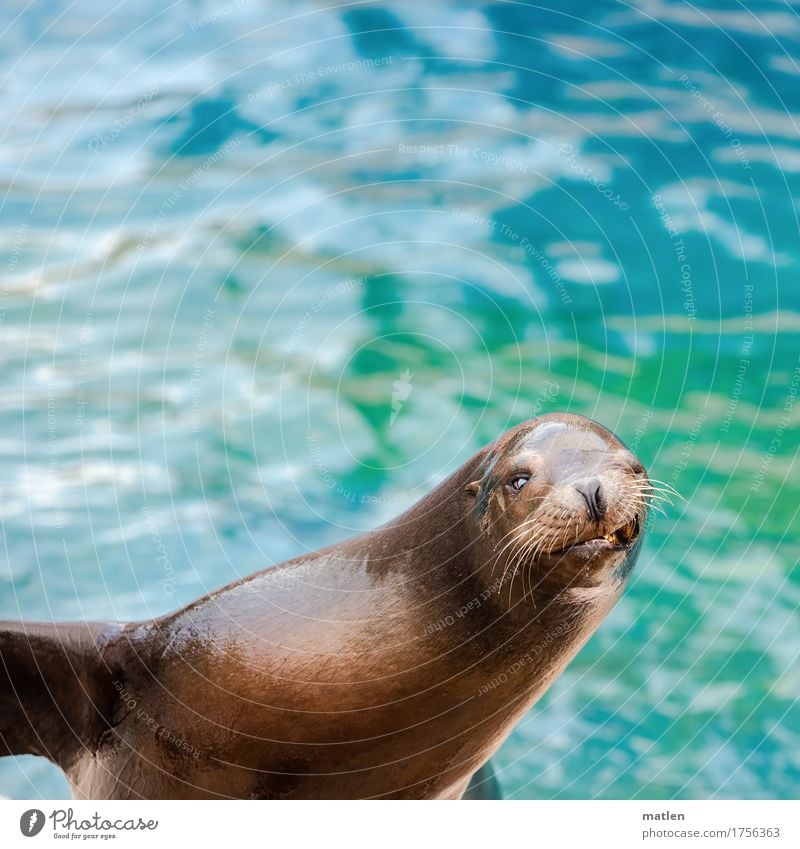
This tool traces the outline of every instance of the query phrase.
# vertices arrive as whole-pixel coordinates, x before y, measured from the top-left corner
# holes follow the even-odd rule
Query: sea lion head
[[[621,586],[627,578],[638,554],[654,489],[641,462],[613,433],[585,417],[569,414],[551,414],[532,419],[506,433],[490,447],[479,466],[478,477],[464,488],[481,531],[481,560],[489,567],[494,581],[523,588],[523,597],[551,596],[560,591]]]

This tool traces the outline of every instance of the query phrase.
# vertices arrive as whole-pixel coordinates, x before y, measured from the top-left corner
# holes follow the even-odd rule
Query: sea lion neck
[[[375,570],[401,570],[411,579],[422,572],[430,573],[430,563],[437,563],[436,571],[445,582],[456,576],[475,571],[475,555],[480,542],[481,530],[475,519],[472,499],[466,489],[469,482],[485,468],[492,445],[483,449],[405,512],[374,531],[350,541],[348,546],[363,552],[362,543],[366,541],[369,554],[369,567]]]

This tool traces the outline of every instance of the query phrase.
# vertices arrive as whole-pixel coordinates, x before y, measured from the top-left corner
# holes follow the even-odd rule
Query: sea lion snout
[[[578,543],[604,538],[614,546],[628,545],[638,533],[647,508],[646,495],[638,477],[627,467],[609,467],[595,475],[572,480],[553,486],[547,497],[539,501],[533,515],[550,524],[561,525],[564,530],[558,546],[545,548],[546,553],[563,550]]]
[[[602,481],[596,476],[591,477],[578,480],[574,485],[575,488],[585,501],[589,515],[592,521],[598,522],[602,519],[606,512],[607,503]]]
[[[630,550],[640,536],[648,510],[650,486],[644,466],[612,433],[594,422],[579,416],[564,414],[535,419],[516,428],[497,444],[482,480],[471,485],[467,490],[479,496],[476,506],[493,541],[495,555],[500,561],[511,560],[514,569],[536,569],[537,564],[553,565],[557,560],[565,577],[573,572],[572,566],[591,562],[599,569],[608,563],[610,557]]]
[[[520,491],[514,503],[508,504],[503,523],[514,522],[521,528],[522,535],[536,545],[531,554],[549,554],[567,550],[574,545],[592,540],[604,539],[614,547],[627,545],[637,536],[647,510],[647,501],[644,480],[626,464],[615,463],[579,476],[571,475],[560,477],[551,474],[546,482],[537,482],[533,479],[527,492]]]

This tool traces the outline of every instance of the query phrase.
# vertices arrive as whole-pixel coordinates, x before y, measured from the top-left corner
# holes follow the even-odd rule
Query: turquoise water
[[[655,519],[629,590],[603,627],[499,751],[495,763],[505,795],[516,798],[790,798],[800,789],[800,592],[796,397],[800,382],[800,136],[800,17],[785,3],[622,3],[387,4],[338,7],[308,2],[137,3],[5,4],[2,11],[2,275],[0,337],[4,390],[0,407],[0,617],[129,619],[158,615],[243,574],[376,525],[398,513],[508,426],[538,412],[568,410],[594,417],[632,445],[655,477],[673,484],[686,498]],[[61,798],[69,791],[61,775],[42,760],[0,760],[0,795]]]

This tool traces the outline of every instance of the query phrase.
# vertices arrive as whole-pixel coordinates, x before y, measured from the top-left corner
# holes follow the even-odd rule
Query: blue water
[[[506,427],[540,411],[569,410],[597,418],[631,444],[654,474],[685,496],[654,522],[629,591],[595,637],[501,748],[495,762],[505,795],[516,798],[791,798],[800,790],[800,548],[797,391],[800,384],[800,135],[800,16],[786,3],[564,2],[550,8],[522,3],[382,3],[349,7],[284,0],[220,3],[5,3],[0,14],[2,238],[0,456],[0,617],[131,619],[158,615],[240,575],[379,524],[401,511]],[[63,798],[69,791],[57,769],[31,757],[0,761],[0,795]]]

